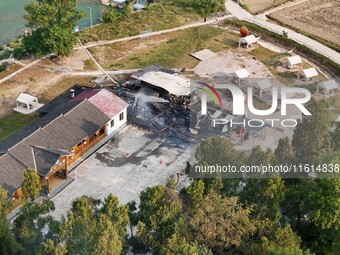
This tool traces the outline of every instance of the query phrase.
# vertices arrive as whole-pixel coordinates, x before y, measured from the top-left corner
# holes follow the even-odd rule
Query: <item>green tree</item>
[[[243,203],[247,206],[253,206],[253,214],[259,219],[263,219],[268,218],[270,221],[277,222],[281,219],[281,208],[283,200],[284,202],[285,192],[284,181],[280,178],[272,178],[268,179],[249,179],[244,181],[245,185],[240,195],[242,204]]]
[[[269,230],[266,234],[261,236],[258,242],[245,242],[242,253],[246,255],[257,254],[262,254],[275,255],[273,254],[282,255],[302,255],[304,254],[300,247],[301,240],[292,230],[289,225],[281,228],[275,227]]]
[[[18,249],[18,245],[12,236],[9,223],[7,219],[6,220],[6,216],[10,209],[12,208],[10,200],[8,200],[8,195],[6,190],[0,185],[0,254],[7,255],[16,254],[16,253]]]
[[[54,221],[50,213],[50,212],[54,210],[54,206],[53,202],[49,200],[45,200],[45,201],[37,203],[27,203],[23,205],[19,214],[14,220],[13,229],[13,233],[18,243],[22,246],[22,250],[20,254],[27,255],[35,254],[40,245],[45,239],[54,234],[49,232],[45,235],[45,231]]]
[[[164,242],[174,234],[180,235],[185,230],[182,211],[182,203],[177,194],[172,189],[168,189],[161,185],[158,185],[147,189],[141,193],[138,217],[140,221],[138,225],[138,235],[139,239],[156,253],[160,251]]]
[[[315,225],[320,227],[323,229],[330,229],[332,228],[340,230],[340,178],[333,178],[331,179],[317,179],[311,183],[311,188],[308,194],[305,194],[305,198],[308,202],[307,208],[308,210],[308,215],[310,219]]]
[[[83,197],[75,200],[69,213],[67,221],[63,224],[61,232],[61,240],[65,243],[67,250],[67,254],[101,254],[105,255],[118,254],[122,251],[125,238],[126,228],[128,219],[127,206],[118,206],[118,199],[111,195],[102,204],[97,200],[91,199],[93,198]]]
[[[125,18],[130,16],[132,14],[133,10],[133,8],[131,4],[125,4],[124,8],[123,6],[121,13],[123,18],[124,16]]]
[[[73,202],[72,207],[68,215],[68,219],[63,225],[61,231],[61,237],[67,248],[67,254],[91,254],[93,250],[95,245],[94,238],[94,234],[96,231],[96,222],[94,216],[94,212],[92,206],[92,200],[85,197],[83,197],[78,199]]]
[[[61,245],[56,245],[53,240],[49,239],[47,239],[47,240],[41,243],[36,255],[65,255],[67,251],[66,248]]]
[[[36,171],[36,170],[31,169],[27,169],[24,174],[24,180],[22,184],[22,197],[24,201],[34,201],[35,198],[39,195],[40,191],[40,179]]]
[[[98,254],[105,255],[120,254],[122,250],[123,246],[123,243],[119,234],[117,227],[108,217],[104,215],[100,215],[99,218],[96,228],[96,232],[92,233],[95,239],[95,243],[94,250],[92,254],[94,255]]]
[[[184,254],[187,255],[199,255],[196,246],[193,244],[188,243],[186,239],[175,234],[170,237],[172,238],[168,238],[165,243],[161,250],[161,254],[164,255]]]
[[[102,13],[102,18],[104,23],[112,23],[118,19],[120,18],[120,14],[117,12],[116,8],[112,7],[107,7],[107,9],[106,7]]]
[[[203,200],[204,197],[205,185],[203,180],[197,179],[199,180],[195,180],[186,188],[185,192],[186,198],[188,198],[190,207],[193,209],[199,206]]]
[[[133,227],[138,225],[138,220],[137,205],[136,201],[133,200],[127,204],[128,208],[128,212],[130,227],[130,232],[131,238],[133,235]]]
[[[128,225],[129,221],[128,210],[128,206],[121,206],[119,205],[119,201],[117,197],[111,194],[105,199],[103,206],[101,210],[101,213],[105,215],[109,218],[111,222],[118,232],[120,236],[125,236],[126,234],[126,226]]]
[[[287,165],[293,162],[294,161],[294,157],[293,148],[290,141],[288,137],[286,137],[284,138],[279,140],[278,146],[275,151],[275,155],[278,163],[283,165]]]
[[[238,159],[237,155],[231,143],[227,138],[223,137],[209,137],[204,141],[197,146],[195,154],[195,157],[200,164],[212,165],[219,164],[221,165],[226,164],[236,164],[234,165],[240,164],[237,159]]]
[[[255,230],[255,226],[249,217],[250,213],[250,209],[244,209],[236,197],[223,198],[215,192],[212,192],[205,197],[200,206],[190,218],[189,222],[195,237],[199,244],[211,248],[214,254],[224,254],[234,252],[241,244],[242,238],[252,234]]]
[[[300,162],[297,163],[318,164],[321,157],[326,153],[329,148],[330,143],[328,138],[330,127],[330,121],[328,107],[327,103],[324,101],[317,102],[313,97],[306,105],[306,107],[312,115],[310,116],[303,116],[302,120],[300,120],[295,130],[292,141],[292,145],[294,149],[295,154],[295,158]]]
[[[74,27],[77,25],[77,21],[85,15],[83,12],[76,9],[76,0],[36,0],[24,7],[27,13],[24,17],[28,21],[27,26],[32,30],[31,34],[23,38],[23,45],[26,51],[33,53],[39,56],[50,53],[54,53],[63,56],[68,55],[72,52],[74,44],[76,40],[76,36],[73,32]]]
[[[195,0],[197,7],[198,11],[204,19],[205,22],[209,15],[217,11],[223,11],[225,8],[225,1],[223,0]]]

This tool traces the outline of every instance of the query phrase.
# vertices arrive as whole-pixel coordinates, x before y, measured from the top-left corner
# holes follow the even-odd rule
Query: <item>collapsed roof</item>
[[[175,74],[171,74],[163,72],[157,71],[156,72],[152,71],[144,74],[139,77],[138,80],[142,81],[154,86],[159,87],[164,89],[170,93],[176,96],[188,96],[190,93],[190,80]]]

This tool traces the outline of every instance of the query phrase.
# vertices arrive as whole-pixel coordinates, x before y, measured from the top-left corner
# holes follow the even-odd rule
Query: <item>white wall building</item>
[[[86,91],[84,91],[70,101],[80,101],[86,99],[97,108],[107,116],[110,120],[106,125],[106,132],[108,136],[115,133],[123,126],[127,123],[127,113],[128,103],[109,90],[104,88],[105,89],[93,89]]]

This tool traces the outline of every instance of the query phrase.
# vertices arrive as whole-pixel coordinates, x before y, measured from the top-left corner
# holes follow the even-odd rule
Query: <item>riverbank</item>
[[[6,45],[11,41],[16,39],[23,35],[23,30],[25,27],[26,22],[23,17],[25,13],[24,6],[31,2],[31,0],[17,0],[15,1],[0,1],[0,45]],[[104,7],[99,0],[77,0],[77,4],[78,8],[86,13],[86,17],[78,21],[78,23],[81,29],[85,28],[90,27],[91,22],[90,17],[90,9],[92,14],[92,20],[93,26],[100,23],[99,19],[101,16],[102,11]]]

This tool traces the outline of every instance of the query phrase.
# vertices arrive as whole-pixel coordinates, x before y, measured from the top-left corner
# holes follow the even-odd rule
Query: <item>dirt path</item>
[[[233,15],[226,15],[223,17],[215,18],[208,20],[205,22],[197,22],[178,27],[165,30],[155,31],[157,32],[151,32],[147,34],[142,35],[144,36],[152,36],[159,35],[176,31],[180,30],[184,30],[190,28],[191,28],[208,25],[211,24],[233,17]],[[134,35],[136,36],[132,36],[113,40],[105,41],[100,41],[92,43],[89,43],[83,46],[86,48],[89,48],[102,45],[110,44],[114,43],[127,41],[130,40],[139,39],[142,37],[139,35]]]
[[[0,80],[0,84],[10,79],[18,74],[31,67],[35,65],[41,61],[51,56],[52,55],[48,55],[41,58],[40,58],[36,60],[31,63],[24,66],[18,70],[14,72]]]

